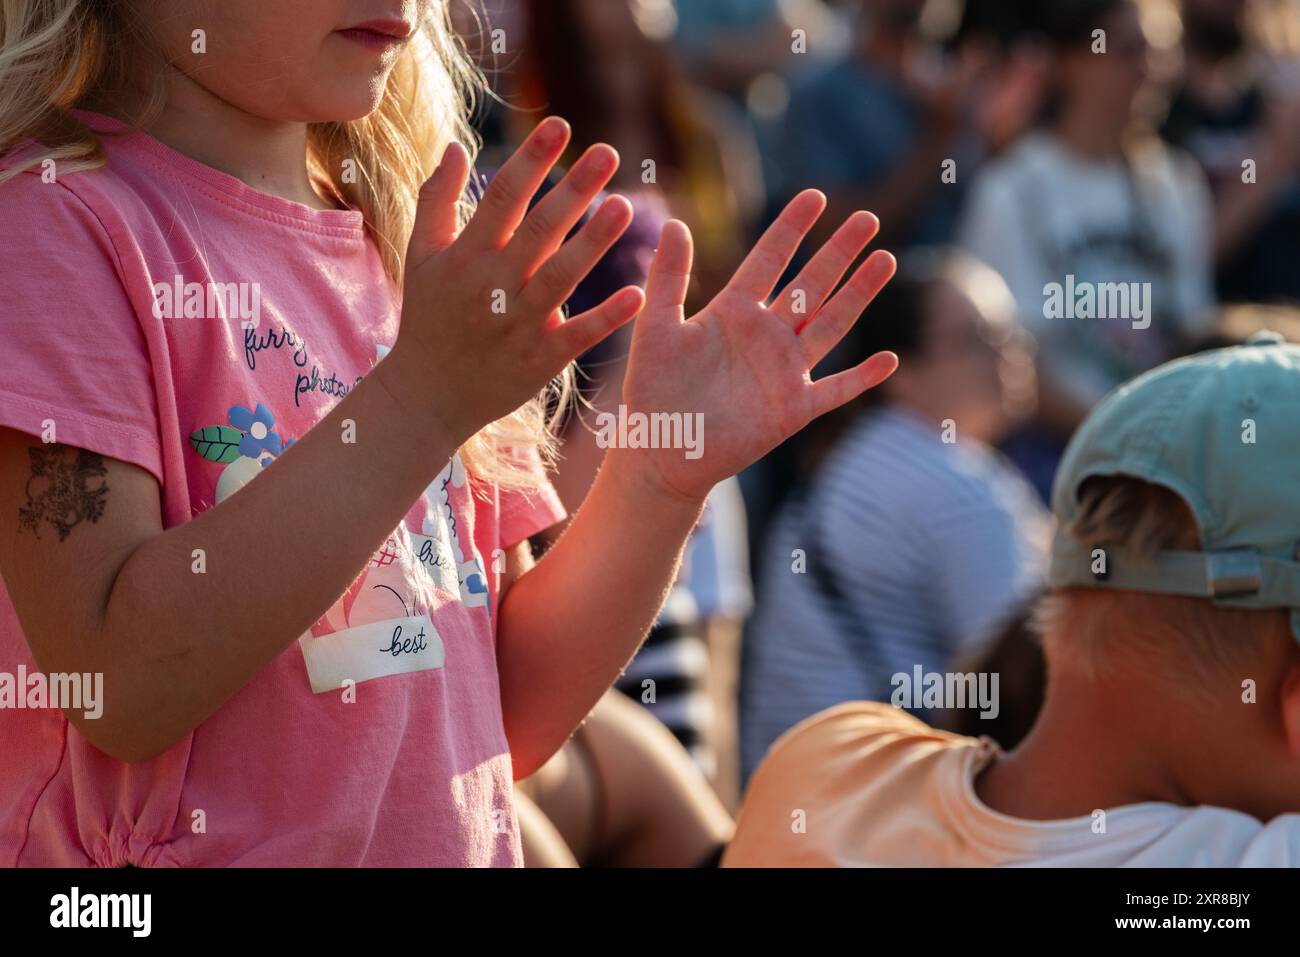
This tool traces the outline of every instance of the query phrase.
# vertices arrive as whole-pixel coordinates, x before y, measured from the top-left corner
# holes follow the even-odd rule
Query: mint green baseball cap
[[[1201,597],[1223,606],[1291,609],[1292,631],[1300,641],[1300,418],[1300,346],[1288,343],[1275,333],[1262,331],[1240,346],[1212,351],[1165,364],[1112,391],[1092,412],[1070,440],[1054,482],[1052,504],[1059,523],[1052,549],[1048,583],[1053,587],[1093,587]],[[1089,478],[1124,475],[1165,487],[1181,497],[1196,519],[1203,551],[1165,551],[1143,561],[1111,545],[1093,545],[1073,539],[1065,530],[1078,517],[1080,488]],[[1099,562],[1093,548],[1103,549],[1105,562]]]

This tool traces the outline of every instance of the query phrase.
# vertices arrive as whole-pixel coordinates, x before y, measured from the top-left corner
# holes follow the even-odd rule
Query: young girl
[[[510,788],[561,746],[633,653],[655,615],[707,491],[807,423],[885,379],[897,364],[891,353],[814,384],[807,372],[845,332],[893,270],[888,253],[875,252],[831,295],[877,223],[858,212],[768,306],[776,282],[825,203],[815,190],[796,197],[715,300],[689,320],[683,314],[692,240],[680,222],[665,226],[645,291],[626,288],[581,316],[561,312],[569,293],[629,223],[628,202],[609,196],[572,239],[564,238],[616,169],[613,149],[593,145],[531,212],[528,202],[568,143],[566,123],[545,119],[499,172],[471,216],[461,206],[470,170],[467,72],[442,4],[431,0],[115,0],[33,0],[0,13],[0,190],[3,370],[0,409],[0,673],[72,677],[54,688],[103,686],[96,708],[62,694],[0,704],[0,862],[10,865],[514,865],[521,861]],[[550,446],[540,393],[584,350],[637,315],[624,398],[629,414],[702,414],[704,455],[668,448],[615,448],[566,534],[534,567],[524,540],[562,516],[540,466]]]

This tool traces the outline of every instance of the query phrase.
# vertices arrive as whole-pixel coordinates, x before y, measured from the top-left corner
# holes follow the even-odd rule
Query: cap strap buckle
[[[1252,548],[1235,548],[1206,552],[1206,579],[1208,594],[1214,598],[1240,597],[1257,594],[1263,586],[1263,568],[1258,551]]]

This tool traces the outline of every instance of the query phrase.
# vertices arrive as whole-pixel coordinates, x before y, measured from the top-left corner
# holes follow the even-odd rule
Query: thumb
[[[646,302],[642,315],[654,322],[673,318],[680,322],[684,317],[684,306],[690,282],[693,254],[693,244],[690,230],[679,220],[669,220],[662,228],[659,246],[654,255],[646,282]]]
[[[455,240],[458,226],[457,205],[465,190],[470,170],[469,154],[460,143],[453,141],[446,146],[438,166],[422,186],[418,196],[413,228],[407,251],[407,262],[420,262],[443,250]]]

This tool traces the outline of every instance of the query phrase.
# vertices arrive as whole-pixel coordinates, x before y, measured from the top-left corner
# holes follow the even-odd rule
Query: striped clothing
[[[615,688],[642,704],[672,732],[706,773],[711,772],[715,758],[707,749],[706,730],[713,721],[712,707],[705,691],[709,661],[708,650],[697,605],[688,587],[680,582],[674,586],[645,642],[615,684]]]
[[[774,524],[760,573],[757,610],[747,639],[741,706],[742,766],[747,778],[776,737],[805,717],[847,700],[890,700],[890,675],[915,668],[941,672],[974,650],[1042,584],[1048,518],[1031,489],[993,450],[974,442],[943,443],[938,426],[897,408],[886,408],[861,418],[831,453],[807,494],[787,502]]]

